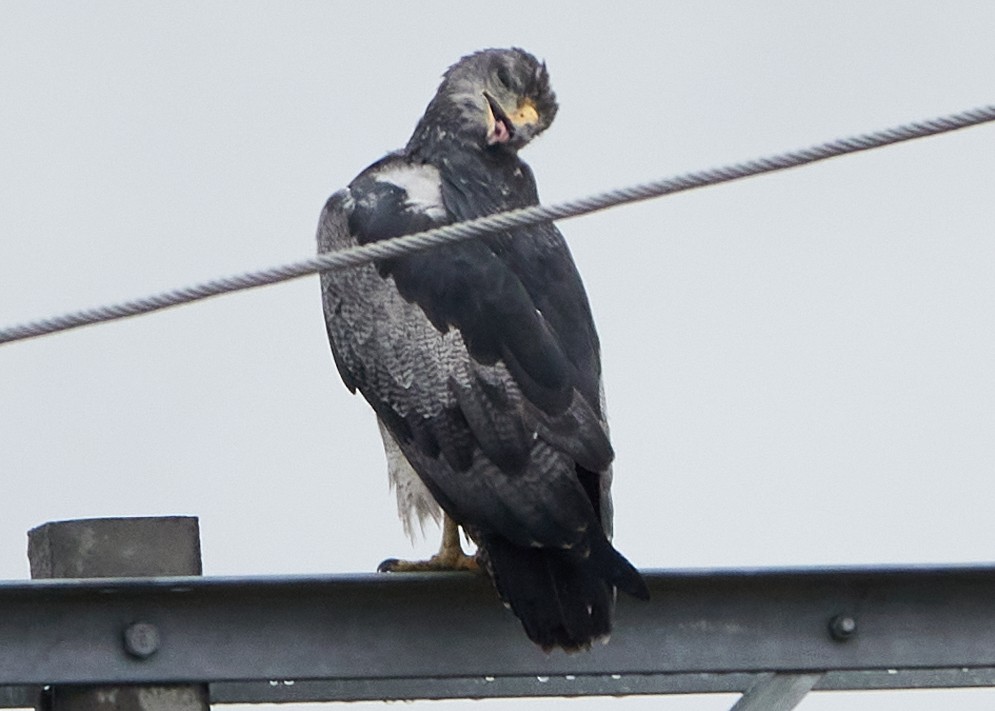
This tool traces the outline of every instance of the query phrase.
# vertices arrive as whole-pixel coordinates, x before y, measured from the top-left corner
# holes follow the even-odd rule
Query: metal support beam
[[[694,693],[743,693],[770,676],[766,673],[702,673],[625,676],[569,675],[554,677],[542,681],[535,677],[377,679],[313,680],[273,680],[250,682],[218,682],[210,684],[211,704],[293,703],[369,700],[434,699],[459,699],[689,694]],[[830,672],[823,676],[812,691],[861,691],[895,689],[929,689],[995,687],[995,668],[975,669],[930,669]],[[0,708],[31,706],[39,688],[27,686],[0,687]]]
[[[583,654],[543,653],[527,641],[516,619],[502,607],[487,580],[468,574],[435,574],[254,578],[177,578],[0,582],[0,688],[50,684],[129,684],[210,682],[213,702],[623,694],[748,691],[766,673],[825,675],[814,689],[991,685],[995,679],[995,566],[646,572],[652,598],[647,604],[620,596],[612,642]],[[154,625],[160,637],[156,652],[143,658],[129,652],[125,633],[138,620]]]
[[[198,520],[194,517],[132,517],[76,520],[47,523],[30,531],[28,553],[33,578],[94,578],[125,576],[201,575],[201,564]],[[100,686],[84,683],[77,685],[55,685],[47,687],[41,696],[36,696],[38,707],[50,711],[146,711],[150,709],[169,709],[173,711],[207,711],[209,692],[207,684],[181,685],[176,684]],[[156,627],[138,617],[121,631],[121,641],[126,653],[136,659],[149,658],[157,652],[160,637]],[[68,660],[71,665],[79,661]]]

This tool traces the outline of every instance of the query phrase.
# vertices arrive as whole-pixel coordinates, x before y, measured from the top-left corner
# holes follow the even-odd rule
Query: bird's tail
[[[607,637],[611,630],[616,587],[640,599],[648,599],[649,595],[645,582],[637,570],[603,538],[592,545],[588,555],[582,556],[574,550],[542,548],[522,548],[497,535],[485,535],[480,542],[484,558],[500,595],[520,620],[528,637],[545,650],[560,647],[567,651],[575,651],[589,648],[593,641]]]

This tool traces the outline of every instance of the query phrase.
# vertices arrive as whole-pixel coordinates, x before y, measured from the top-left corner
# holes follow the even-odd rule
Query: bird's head
[[[521,48],[483,50],[464,57],[448,69],[412,140],[438,142],[454,141],[481,150],[517,151],[550,125],[558,108],[545,65]]]

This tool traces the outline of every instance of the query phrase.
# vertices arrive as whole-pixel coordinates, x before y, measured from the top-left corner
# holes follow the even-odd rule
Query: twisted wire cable
[[[23,323],[0,329],[0,344],[7,343],[151,312],[227,293],[286,281],[322,271],[354,267],[374,260],[399,256],[492,233],[586,214],[612,207],[795,167],[836,157],[995,121],[995,105],[988,105],[957,113],[830,141],[802,149],[753,160],[638,184],[556,204],[527,207],[408,235],[332,252],[276,267],[229,276],[140,298]]]

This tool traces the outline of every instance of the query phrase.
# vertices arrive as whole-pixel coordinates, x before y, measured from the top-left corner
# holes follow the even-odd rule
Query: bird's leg
[[[460,541],[458,524],[448,514],[444,514],[442,542],[438,553],[426,561],[407,561],[395,559],[387,559],[378,565],[378,572],[415,572],[438,571],[479,571],[479,567],[474,557],[466,554],[463,550]]]
[[[478,571],[478,567],[475,557],[465,553],[462,548],[458,524],[446,514],[444,514],[443,531],[442,539],[439,551],[431,560],[437,560],[448,569]]]

